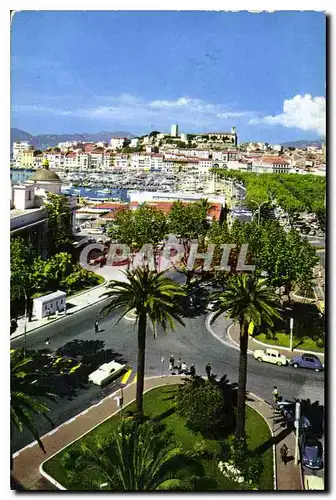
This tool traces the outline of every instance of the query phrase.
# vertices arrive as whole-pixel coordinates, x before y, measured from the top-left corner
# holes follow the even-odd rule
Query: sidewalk
[[[293,491],[302,490],[303,486],[301,478],[301,468],[300,464],[296,465],[294,463],[295,437],[294,432],[290,432],[287,428],[284,428],[277,423],[276,413],[274,409],[262,399],[252,394],[248,394],[247,403],[264,417],[268,424],[272,433],[272,438],[269,447],[273,445],[273,459],[276,470],[275,489],[285,491]],[[280,449],[284,442],[287,446],[289,451],[288,457],[293,456],[293,460],[291,460],[285,465],[281,460],[280,453]]]

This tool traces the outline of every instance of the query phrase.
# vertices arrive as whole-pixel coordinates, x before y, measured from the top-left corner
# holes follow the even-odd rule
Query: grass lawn
[[[144,395],[144,408],[145,414],[165,424],[167,429],[173,432],[177,441],[187,450],[191,451],[196,444],[202,443],[205,449],[210,452],[215,452],[220,450],[219,442],[203,438],[200,433],[194,434],[185,425],[185,421],[174,412],[176,386],[170,385],[154,389]],[[67,451],[79,449],[82,441],[89,442],[99,435],[103,437],[109,435],[117,428],[120,421],[120,416],[116,415],[92,431],[84,437],[46,462],[43,467],[45,471],[65,487],[67,487],[67,479],[61,464],[62,455]],[[269,427],[263,418],[251,408],[247,406],[246,422],[249,450],[253,451],[271,438]],[[217,490],[229,490],[240,489],[239,485],[224,477],[218,469],[218,459],[200,457],[205,470],[205,475],[213,477],[217,482]],[[271,446],[262,452],[264,467],[260,482],[260,490],[273,490],[273,454]],[[136,408],[133,402],[124,411],[124,415]]]
[[[256,339],[263,343],[277,346],[281,347],[282,346],[289,348],[290,344],[290,334],[282,332],[278,332],[274,335],[276,335],[276,339],[268,339],[264,333],[257,335]],[[318,347],[316,341],[312,339],[307,337],[298,339],[293,336],[293,348],[303,350],[310,351],[314,351],[318,353],[324,353],[324,347]]]

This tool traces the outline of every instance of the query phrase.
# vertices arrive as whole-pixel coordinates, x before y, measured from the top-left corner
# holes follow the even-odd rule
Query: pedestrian
[[[183,362],[181,366],[181,373],[182,373],[186,374],[187,370],[187,366],[185,362]]]
[[[173,363],[171,362],[169,362],[169,370],[171,373],[174,369]]]
[[[284,443],[280,449],[280,454],[282,462],[286,465],[287,465],[288,455],[288,448],[286,444]]]
[[[177,368],[179,373],[181,373],[182,363],[181,358],[179,358],[177,362]]]
[[[190,367],[190,374],[192,378],[194,378],[196,373],[194,364],[193,363]]]
[[[274,386],[272,393],[273,395],[273,402],[276,403],[279,401],[279,393],[277,387],[278,386]]]
[[[211,376],[211,367],[210,363],[208,363],[205,368],[206,373],[208,378],[212,377]]]
[[[99,322],[97,319],[95,322],[95,333],[98,333],[99,331]]]
[[[175,365],[175,359],[173,354],[172,353],[169,359],[169,362],[172,366],[174,369]]]

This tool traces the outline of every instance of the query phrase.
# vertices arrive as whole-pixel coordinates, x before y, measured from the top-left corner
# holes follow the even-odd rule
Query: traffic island
[[[224,491],[253,489],[248,485],[239,483],[224,475],[219,466],[221,459],[221,442],[214,439],[207,439],[199,432],[193,432],[186,426],[186,421],[175,412],[175,398],[177,387],[176,383],[152,389],[144,395],[144,410],[146,417],[165,425],[166,429],[172,432],[177,445],[181,446],[188,454],[192,453],[204,468],[205,477],[212,481],[211,491]],[[248,452],[262,458],[263,469],[257,489],[268,491],[274,489],[274,467],[272,445],[272,434],[269,426],[260,412],[252,407],[255,402],[260,408],[261,402],[251,398],[248,402],[246,417],[246,431],[248,438]],[[66,470],[62,464],[65,456],[80,451],[82,444],[94,443],[97,438],[101,439],[112,434],[117,429],[120,422],[120,415],[116,414],[81,438],[74,442],[42,464],[40,468],[41,473],[61,489],[74,490],[82,489],[80,482],[77,484],[71,481],[71,471]],[[131,415],[135,408],[135,403],[133,402],[123,409],[123,416]],[[89,469],[84,471],[85,476],[92,473]],[[233,435],[228,435],[228,442],[232,441]],[[197,491],[207,491],[205,487]],[[102,475],[101,484],[105,482]]]

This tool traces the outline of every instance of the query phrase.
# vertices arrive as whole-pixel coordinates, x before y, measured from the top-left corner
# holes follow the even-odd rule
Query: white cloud
[[[265,123],[273,125],[279,124],[289,128],[298,128],[302,130],[316,132],[322,136],[326,134],[326,107],[325,98],[320,96],[314,97],[308,94],[302,95],[299,94],[291,99],[285,100],[283,106],[283,113],[273,116],[269,115],[261,118],[253,118],[248,121],[251,124]]]
[[[63,108],[34,106],[28,105],[15,106],[14,112],[22,111],[36,114],[45,113],[62,115],[71,114],[70,116],[102,121],[107,124],[111,122],[122,125],[131,125],[143,126],[147,128],[167,128],[170,123],[179,123],[181,127],[188,127],[196,131],[206,127],[217,129],[233,126],[232,120],[247,117],[252,117],[257,114],[250,111],[230,110],[227,105],[210,103],[202,99],[185,96],[180,97],[174,100],[150,100],[124,93],[118,96],[95,96],[94,103],[84,104],[80,106],[73,104],[68,110]]]

